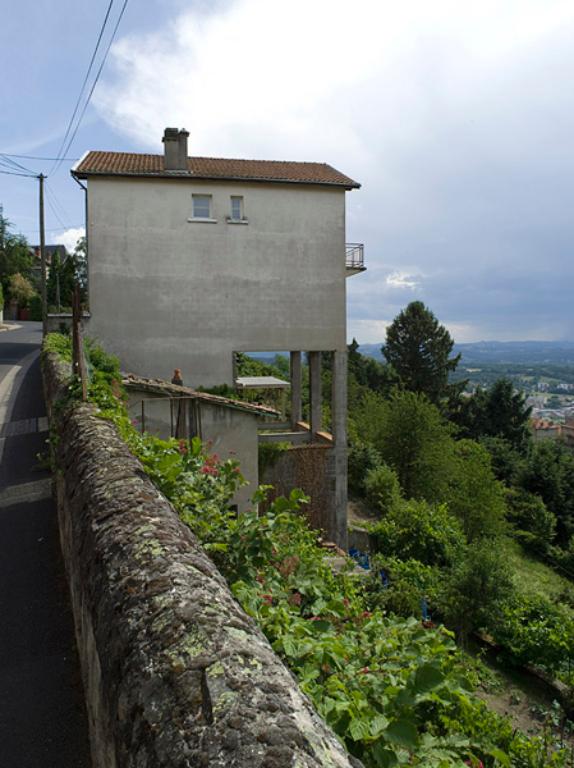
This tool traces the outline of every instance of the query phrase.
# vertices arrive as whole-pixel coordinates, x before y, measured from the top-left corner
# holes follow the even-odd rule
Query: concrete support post
[[[347,350],[333,352],[332,373],[332,432],[334,443],[335,484],[334,527],[336,543],[346,551],[348,547],[347,518],[347,381]]]
[[[302,380],[301,351],[292,351],[290,354],[290,373],[291,395],[291,425],[294,430],[298,422],[302,420]]]
[[[309,365],[309,384],[310,406],[310,418],[311,436],[313,437],[317,432],[321,431],[322,426],[321,421],[322,421],[321,380],[321,353],[317,351],[313,351],[308,353]]]

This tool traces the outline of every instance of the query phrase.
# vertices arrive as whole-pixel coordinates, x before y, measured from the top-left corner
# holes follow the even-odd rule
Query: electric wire
[[[59,211],[60,215],[65,219],[69,219],[70,217],[65,207],[60,200],[56,194],[53,187],[46,182],[46,187],[48,190],[48,194],[50,194],[53,202]]]
[[[60,160],[60,157],[51,157],[39,156],[25,155],[15,154],[0,152],[0,156],[1,155],[7,158],[17,158],[26,159],[47,161],[51,161]],[[80,158],[74,157],[63,157],[62,160],[67,161],[76,161]]]
[[[64,149],[57,154],[63,151],[63,155],[67,154],[74,140],[82,121],[103,69],[120,24],[126,9],[129,0],[124,0],[121,10],[115,25],[110,39],[90,90],[86,101],[80,114],[73,132]],[[51,172],[52,176],[56,173],[64,160],[60,160]]]
[[[114,0],[110,0],[97,40],[92,56],[71,117],[69,122],[63,139],[57,154],[54,164],[50,170],[50,174],[55,173],[64,159],[61,155],[71,130],[81,102],[88,80],[92,71],[92,69],[112,8]]]
[[[31,174],[33,173],[30,169],[19,163],[0,153],[0,161],[4,167],[14,170]]]
[[[37,178],[37,176],[33,174],[27,173],[22,173],[14,171],[4,170],[0,169],[0,174],[3,174],[23,177],[30,178]]]
[[[69,229],[64,223],[57,210],[54,203],[56,199],[49,187],[46,185],[45,190],[46,188],[46,200],[51,210],[58,222],[62,225],[63,229]]]

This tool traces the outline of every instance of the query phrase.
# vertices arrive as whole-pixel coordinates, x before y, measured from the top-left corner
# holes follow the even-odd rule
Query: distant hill
[[[523,364],[530,365],[539,364],[574,365],[574,342],[568,341],[524,341],[508,342],[489,341],[461,344],[454,344],[454,354],[461,353],[463,364]],[[383,343],[376,344],[368,344],[360,345],[359,350],[362,354],[383,361],[381,350]]]

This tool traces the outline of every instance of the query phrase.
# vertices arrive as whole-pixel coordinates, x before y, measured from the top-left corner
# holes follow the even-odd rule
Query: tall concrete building
[[[361,186],[327,164],[188,157],[188,132],[167,127],[163,136],[164,152],[157,155],[93,151],[86,153],[71,171],[76,180],[87,182],[87,225],[90,315],[89,332],[119,357],[124,368],[138,374],[168,379],[176,366],[181,369],[185,383],[192,386],[234,385],[234,352],[290,351],[291,357],[291,409],[293,426],[301,421],[301,352],[309,352],[311,409],[310,440],[321,431],[320,353],[331,352],[333,373],[332,413],[338,541],[345,541],[346,519],[346,277],[364,270],[362,245],[345,245],[345,193]]]

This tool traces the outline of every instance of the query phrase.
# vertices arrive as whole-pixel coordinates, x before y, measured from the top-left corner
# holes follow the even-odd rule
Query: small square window
[[[209,219],[212,215],[211,211],[212,205],[212,195],[203,195],[195,194],[192,195],[193,211],[193,218],[198,218]]]
[[[239,221],[244,218],[243,203],[243,197],[239,196],[231,196],[231,214],[230,218],[234,221]]]

